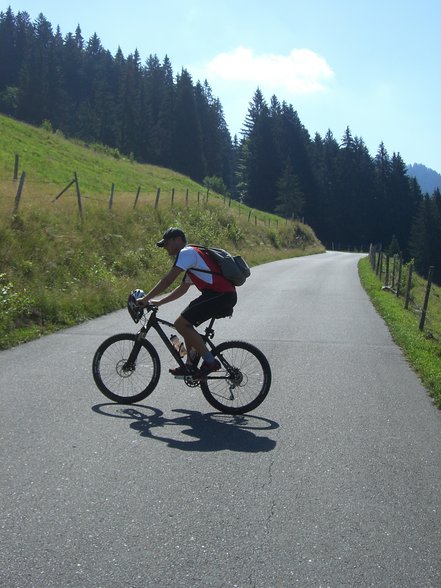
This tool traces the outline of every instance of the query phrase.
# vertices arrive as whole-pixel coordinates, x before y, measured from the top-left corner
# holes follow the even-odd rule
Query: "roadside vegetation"
[[[324,248],[309,226],[247,208],[210,192],[207,200],[207,190],[186,177],[166,169],[139,165],[92,147],[73,143],[44,129],[36,129],[9,119],[0,135],[0,348],[6,348],[123,307],[129,291],[137,286],[147,290],[156,283],[170,263],[163,252],[154,245],[168,226],[181,226],[192,243],[221,246],[234,253],[241,253],[251,266],[283,258],[323,252]],[[17,183],[12,181],[14,154],[18,151],[27,177],[17,215],[12,214]],[[79,174],[83,203],[83,220],[79,214],[74,186],[57,200],[53,200],[72,178],[74,170]],[[113,208],[109,209],[110,184],[116,184]],[[158,186],[163,190],[158,207],[153,207]],[[135,191],[141,185],[139,201],[134,209]],[[173,206],[169,194],[174,187],[176,191]],[[190,194],[188,207],[185,198],[187,188]]]
[[[359,263],[359,271],[361,282],[376,308],[385,321],[395,341],[402,349],[409,363],[419,376],[422,382],[428,389],[437,407],[441,409],[441,289],[433,284],[430,296],[428,316],[430,318],[424,331],[419,330],[420,314],[404,309],[403,299],[395,296],[392,292],[382,289],[382,285],[379,279],[372,269],[368,258],[364,258]],[[426,281],[415,275],[412,297],[418,307],[422,307]]]

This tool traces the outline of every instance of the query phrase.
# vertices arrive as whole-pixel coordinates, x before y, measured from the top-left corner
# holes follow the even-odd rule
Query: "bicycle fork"
[[[135,371],[136,367],[136,362],[142,345],[142,341],[146,336],[146,332],[143,327],[137,334],[134,345],[127,360],[123,366],[123,372],[131,372]]]

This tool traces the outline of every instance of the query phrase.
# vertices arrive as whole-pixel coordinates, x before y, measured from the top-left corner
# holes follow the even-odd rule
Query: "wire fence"
[[[428,276],[427,281],[416,274],[413,261],[405,263],[399,254],[389,255],[379,247],[370,245],[369,258],[371,266],[381,282],[383,290],[389,291],[398,298],[403,298],[403,307],[419,317],[419,330],[424,331],[427,337],[433,337],[441,341],[441,323],[440,308],[441,304],[440,297],[441,291],[432,281],[434,266],[428,267]]]
[[[158,188],[148,191],[139,186],[134,192],[118,191],[116,184],[112,182],[110,186],[97,194],[91,194],[82,190],[80,179],[74,170],[71,178],[60,192],[60,184],[32,179],[30,180],[24,171],[19,175],[14,167],[14,179],[0,177],[0,214],[16,216],[25,208],[36,204],[48,206],[53,206],[66,201],[73,203],[81,221],[83,221],[89,208],[98,206],[110,210],[116,210],[120,207],[138,209],[145,207],[156,209],[164,207],[182,206],[188,208],[192,207],[207,208],[209,204],[226,207],[239,216],[246,217],[249,223],[278,227],[298,219],[277,217],[256,210],[228,197],[216,195],[208,189],[201,191],[192,191],[188,188],[182,189],[173,188],[168,190]]]

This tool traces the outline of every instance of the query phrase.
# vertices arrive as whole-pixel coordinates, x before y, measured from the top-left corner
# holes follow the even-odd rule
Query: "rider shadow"
[[[139,405],[135,408],[112,404],[102,404],[91,407],[95,412],[108,416],[131,419],[130,428],[137,432],[141,436],[165,443],[170,447],[184,451],[209,452],[216,452],[226,450],[249,453],[267,452],[273,450],[277,442],[266,436],[255,435],[254,430],[273,430],[279,427],[278,423],[265,418],[247,415],[228,415],[220,413],[213,413],[203,414],[197,411],[178,409],[172,411],[181,415],[175,418],[165,418],[161,410],[152,407]],[[181,430],[178,437],[184,435],[190,439],[184,440],[167,435],[167,431],[174,426],[180,426]],[[106,412],[111,407],[112,413]]]

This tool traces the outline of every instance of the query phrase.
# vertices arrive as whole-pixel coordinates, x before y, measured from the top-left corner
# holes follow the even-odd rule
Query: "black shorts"
[[[217,315],[223,315],[227,316],[232,313],[234,307],[237,301],[237,296],[236,292],[227,292],[221,293],[208,290],[204,290],[199,297],[192,301],[184,310],[181,315],[194,326],[197,326]]]

